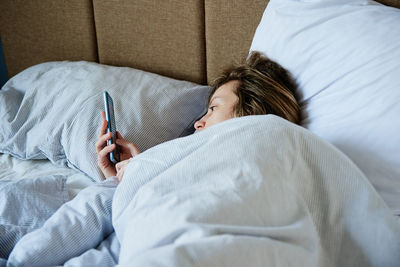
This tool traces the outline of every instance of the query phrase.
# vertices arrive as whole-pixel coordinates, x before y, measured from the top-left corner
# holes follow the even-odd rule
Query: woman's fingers
[[[99,131],[99,136],[97,141],[95,145],[96,149],[96,152],[99,153],[106,145],[106,141],[111,138],[111,133],[107,133],[107,122],[105,118],[105,112],[101,110],[102,124]]]
[[[116,145],[115,144],[111,144],[106,146],[101,150],[97,153],[99,158],[104,159],[102,158],[106,158],[109,153],[113,151],[116,147]]]
[[[107,140],[111,139],[112,135],[112,133],[110,132],[105,134],[104,134],[100,136],[99,137],[95,145],[97,153],[99,153],[107,144]]]
[[[107,125],[108,125],[105,115],[105,111],[101,111],[102,123],[101,128],[100,126],[99,137],[100,137],[106,133],[107,131]]]
[[[114,164],[109,160],[108,155],[108,154],[114,150],[115,150],[116,146],[115,144],[109,145],[107,145],[107,140],[111,139],[112,137],[112,133],[107,133],[107,122],[105,116],[105,112],[101,110],[101,114],[102,122],[99,132],[99,136],[97,141],[95,145],[96,149],[98,165],[106,178],[117,175],[116,174],[116,172]]]
[[[126,146],[130,143],[124,139],[118,138],[117,137],[116,142],[117,144],[121,146]]]
[[[119,139],[126,141],[123,137],[121,133],[118,131],[116,131],[117,137]]]
[[[106,120],[105,112],[103,109],[101,112],[101,116],[103,120]]]
[[[140,154],[140,151],[136,144],[129,142],[122,138],[118,138],[117,140],[116,138],[116,143],[120,146],[121,150],[121,153],[126,154],[127,154],[127,158],[130,158]]]
[[[116,145],[114,144],[110,145],[105,146],[99,153],[97,153],[98,160],[97,158],[98,164],[98,165],[102,171],[105,177],[107,178],[112,176],[116,176],[117,172],[114,165],[108,158],[108,154],[115,149]]]

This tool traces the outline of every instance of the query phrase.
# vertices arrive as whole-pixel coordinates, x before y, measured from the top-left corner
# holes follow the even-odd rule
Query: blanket
[[[17,241],[26,234],[40,227],[60,206],[69,200],[69,196],[65,185],[67,180],[65,176],[59,175],[49,175],[39,177],[20,179],[9,180],[3,179],[0,180],[0,258],[6,258]]]
[[[18,242],[9,259],[8,266],[61,265],[94,249],[88,248],[77,250],[76,244],[89,244],[93,247],[106,243],[118,250],[118,266],[396,266],[400,260],[400,224],[360,170],[339,150],[302,128],[273,115],[264,115],[231,119],[198,133],[158,145],[136,156],[128,165],[121,183],[108,194],[94,191],[105,200],[88,202],[95,206],[81,205],[83,209],[100,212],[86,212],[85,216],[100,216],[98,220],[86,219],[94,225],[70,224],[73,229],[65,229],[75,235],[71,240],[66,233],[63,240],[45,236],[52,241],[40,242],[40,235],[50,232],[52,216],[42,228],[28,234]],[[38,257],[50,248],[55,248],[50,257]],[[75,251],[55,263],[56,255],[66,255],[71,248]],[[88,241],[93,234],[92,228],[104,233],[94,235],[95,241]],[[63,246],[46,245],[46,243],[56,242]],[[29,251],[20,252],[24,248],[30,247]],[[98,246],[95,253],[103,251]],[[77,198],[83,203],[79,192]],[[64,211],[62,206],[56,213]],[[91,192],[88,187],[83,193]]]

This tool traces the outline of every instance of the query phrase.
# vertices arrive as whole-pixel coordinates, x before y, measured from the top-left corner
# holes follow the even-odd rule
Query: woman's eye
[[[210,110],[213,111],[215,110],[216,106],[213,106],[209,107]]]

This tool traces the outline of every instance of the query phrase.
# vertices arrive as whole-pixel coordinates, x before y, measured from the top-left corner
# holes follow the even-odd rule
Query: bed
[[[1,0],[0,35],[9,79],[0,92],[0,266],[349,266],[399,266],[400,254],[400,112],[400,3],[395,0],[310,0],[126,1],[71,0],[67,1],[27,1]],[[300,127],[273,115],[233,118],[194,135],[193,123],[207,110],[208,85],[225,67],[243,61],[251,51],[260,51],[289,70],[299,84],[302,121]],[[97,166],[94,144],[98,136],[104,89],[114,97],[117,129],[129,140],[136,143],[143,152],[129,163],[121,183],[105,178]]]

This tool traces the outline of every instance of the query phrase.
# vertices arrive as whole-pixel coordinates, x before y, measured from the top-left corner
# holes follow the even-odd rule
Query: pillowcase
[[[104,110],[103,91],[107,90],[113,98],[116,123],[116,127],[126,139],[137,144],[141,151],[168,140],[182,136],[193,130],[193,123],[206,110],[206,101],[210,88],[185,81],[181,81],[126,67],[115,67],[89,62],[64,62],[43,63],[29,68],[9,80],[0,92],[0,152],[7,153],[22,159],[40,159],[47,158],[55,163],[72,167],[82,171],[94,180],[100,180],[104,177],[97,165],[95,146],[101,124],[100,110]]]
[[[366,175],[386,202],[396,213],[400,214],[400,118],[400,26],[400,10],[382,5],[373,1],[359,0],[271,0],[265,11],[255,34],[250,50],[261,51],[290,71],[299,83],[301,98],[300,103],[304,113],[303,125],[316,134],[334,144],[352,159]]]

